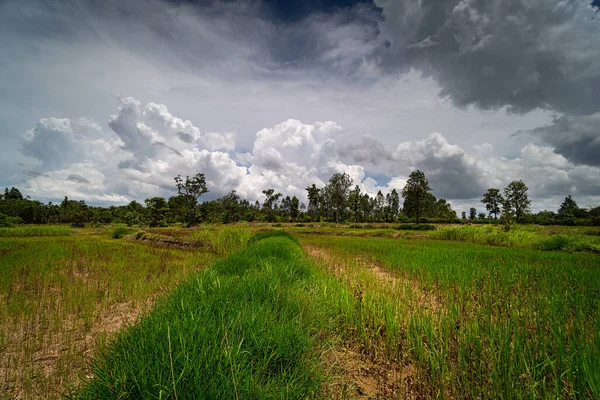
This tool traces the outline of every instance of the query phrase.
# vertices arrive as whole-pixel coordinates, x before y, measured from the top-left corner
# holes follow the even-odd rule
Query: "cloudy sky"
[[[204,1],[120,0],[3,0],[0,9],[0,187],[17,186],[26,194],[45,201],[67,196],[94,204],[120,204],[153,196],[173,196],[175,175],[205,173],[212,199],[234,190],[250,200],[262,198],[261,190],[270,188],[305,199],[305,187],[311,184],[323,185],[334,172],[346,172],[370,194],[402,188],[411,170],[424,170],[436,196],[448,198],[459,212],[471,206],[484,210],[480,200],[487,187],[502,188],[512,180],[523,179],[529,187],[535,210],[555,209],[569,193],[583,206],[600,205],[600,15],[590,0],[311,0],[294,2],[279,0],[208,0]]]

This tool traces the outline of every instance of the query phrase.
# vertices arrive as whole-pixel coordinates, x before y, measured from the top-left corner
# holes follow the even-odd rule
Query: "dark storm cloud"
[[[414,68],[435,79],[441,86],[441,95],[449,97],[458,107],[474,106],[487,111],[506,107],[508,111],[521,114],[537,109],[551,110],[564,116],[549,126],[535,131],[544,141],[555,146],[555,151],[578,163],[598,164],[598,138],[600,127],[597,117],[588,120],[581,126],[574,126],[571,117],[588,116],[600,111],[600,20],[595,19],[594,7],[599,3],[580,0],[544,0],[534,1],[518,0],[496,1],[470,0],[400,0],[375,0],[382,9],[383,18],[380,24],[382,46],[374,54],[379,65],[388,72],[403,72]]]
[[[600,165],[600,113],[579,117],[556,116],[551,124],[533,129],[530,133],[542,139],[553,146],[556,152],[576,163],[592,165]]]
[[[285,22],[295,22],[305,18],[314,13],[323,13],[328,14],[337,12],[341,9],[347,9],[359,5],[367,5],[374,7],[373,0],[281,0],[264,0],[257,2],[253,2],[260,4],[268,16],[272,19],[279,20]],[[218,1],[214,0],[168,0],[173,4],[186,4],[201,7],[213,6]],[[221,1],[221,3],[248,3],[251,1],[243,0],[231,0],[227,1]]]
[[[533,1],[515,0],[497,2],[474,0],[437,0],[409,1],[376,0],[377,4],[382,7],[384,19],[380,25],[382,38],[390,42],[377,53],[380,64],[388,70],[407,70],[413,66],[435,78],[442,87],[442,95],[449,96],[457,106],[474,105],[483,109],[495,109],[507,106],[512,112],[523,113],[539,108],[547,108],[560,112],[578,115],[593,113],[600,108],[597,94],[600,90],[600,22],[591,20],[594,14],[588,2],[572,0],[559,2],[548,0]]]

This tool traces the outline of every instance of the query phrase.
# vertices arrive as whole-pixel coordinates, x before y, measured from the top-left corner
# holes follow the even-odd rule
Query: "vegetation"
[[[94,378],[86,383],[74,398],[95,398],[118,397],[139,398],[158,397],[234,399],[239,398],[304,398],[314,396],[320,385],[313,340],[315,324],[313,309],[317,306],[309,295],[313,277],[310,266],[303,257],[299,245],[285,237],[275,237],[271,234],[250,247],[214,264],[211,268],[191,278],[170,295],[160,301],[149,315],[103,350],[102,354],[93,364]]]
[[[196,223],[198,207],[198,201],[201,195],[208,192],[204,174],[199,173],[191,178],[188,175],[184,181],[179,174],[175,179],[174,177],[178,193],[182,200],[181,203],[183,204],[186,213],[185,218],[188,226],[192,226]]]
[[[399,193],[394,189],[385,195],[380,190],[373,198],[367,193],[362,193],[360,186],[354,184],[348,174],[340,173],[334,174],[323,188],[318,188],[315,183],[307,188],[308,207],[295,196],[285,196],[271,188],[263,191],[265,198],[261,206],[258,200],[253,203],[240,197],[234,190],[219,199],[198,203],[201,195],[207,192],[205,179],[202,173],[184,179],[180,176],[174,177],[178,194],[167,199],[156,197],[145,199],[145,207],[135,200],[124,206],[90,207],[83,201],[73,201],[65,197],[60,205],[46,204],[24,197],[17,188],[6,189],[4,195],[0,195],[0,227],[8,227],[18,224],[36,224],[57,223],[70,224],[74,227],[83,227],[86,223],[96,225],[114,223],[123,223],[129,226],[144,225],[151,227],[164,227],[175,224],[184,224],[189,227],[202,223],[235,223],[241,221],[256,222],[298,222],[351,221],[355,223],[392,222],[459,223],[488,224],[501,222],[508,231],[514,223],[548,225],[590,225],[600,226],[600,207],[580,208],[571,196],[567,196],[557,212],[545,210],[535,214],[530,212],[531,202],[528,197],[528,189],[523,181],[513,181],[505,188],[503,197],[499,189],[491,188],[485,193],[482,200],[489,214],[487,219],[485,213],[478,213],[475,207],[471,207],[468,215],[463,211],[461,221],[446,199],[434,197],[424,172],[418,170],[411,173],[406,185],[402,190],[404,202],[401,208]]]
[[[406,185],[402,191],[402,196],[404,199],[404,205],[405,213],[410,216],[414,215],[417,225],[419,222],[419,218],[421,214],[425,197],[431,189],[423,171],[416,170],[411,173]]]
[[[86,229],[77,235],[68,236],[69,227],[28,227],[10,228],[10,232],[26,232],[18,236],[0,238],[0,380],[2,384],[2,396],[21,398],[57,398],[70,382],[77,382],[89,372],[86,359],[96,351],[98,343],[103,343],[107,336],[135,321],[137,317],[151,306],[156,296],[170,290],[194,271],[204,267],[218,258],[215,253],[201,249],[190,251],[111,239],[105,230]],[[62,232],[61,236],[47,236],[49,232]],[[32,237],[32,230],[36,230],[39,237]]]
[[[33,225],[26,225],[24,226],[20,226],[8,228],[0,228],[0,237],[23,237],[46,236],[68,236],[72,234],[72,229],[67,226],[55,226]]]
[[[230,398],[343,398],[361,395],[386,398],[403,397],[507,398],[520,397],[597,397],[599,377],[591,362],[600,356],[598,332],[598,255],[588,254],[600,250],[600,236],[593,228],[517,226],[508,233],[492,225],[436,226],[428,224],[363,224],[344,225],[329,223],[277,224],[179,228],[167,227],[143,228],[119,241],[108,238],[117,231],[122,238],[131,228],[69,230],[77,234],[51,237],[7,237],[0,240],[0,265],[5,278],[0,287],[0,352],[2,380],[9,383],[7,393],[29,398],[58,396],[68,382],[85,382],[84,386],[70,388],[71,397],[171,397],[202,393],[207,397]],[[230,255],[203,271],[195,272],[222,256]],[[91,368],[85,360],[86,355],[95,355]],[[299,234],[292,239],[282,228]],[[312,258],[307,258],[299,243]]]
[[[335,292],[339,306],[330,305],[338,314],[337,321],[346,326],[344,347],[353,349],[369,362],[370,377],[376,380],[380,397],[523,398],[597,398],[600,394],[600,370],[596,367],[600,352],[599,313],[600,299],[596,294],[600,288],[597,256],[539,252],[535,250],[491,247],[449,242],[405,241],[401,239],[333,237],[302,235],[300,240],[331,272],[349,285],[351,297],[359,299],[358,304]]]

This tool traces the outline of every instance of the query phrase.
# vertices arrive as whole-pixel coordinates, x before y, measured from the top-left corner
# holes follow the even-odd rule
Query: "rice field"
[[[497,227],[452,227],[428,231],[396,229],[392,226],[351,228],[347,226],[271,226],[262,224],[227,227],[129,229],[116,227],[79,230],[56,236],[11,234],[0,237],[0,267],[4,279],[0,281],[0,391],[8,398],[218,398],[229,399],[260,398],[471,398],[475,399],[600,398],[600,258],[594,251],[598,238],[589,229],[552,231],[548,228],[522,227],[500,234]]]

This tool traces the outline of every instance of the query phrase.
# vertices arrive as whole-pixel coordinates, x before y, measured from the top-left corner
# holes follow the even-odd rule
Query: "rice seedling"
[[[59,398],[67,385],[78,381],[88,373],[87,359],[107,337],[132,322],[152,304],[157,295],[166,292],[194,271],[207,265],[218,258],[214,253],[201,250],[189,251],[170,248],[157,248],[133,242],[111,240],[103,232],[102,236],[9,237],[0,239],[0,360],[1,391],[8,397],[33,398]]]
[[[73,230],[69,226],[49,225],[22,225],[20,226],[0,228],[0,237],[24,237],[47,236],[68,236],[72,234]]]
[[[353,289],[343,297],[338,290],[328,303],[340,323],[340,333],[346,332],[346,341],[397,373],[390,384],[401,396],[471,398],[598,398],[600,394],[600,333],[597,328],[600,322],[600,281],[598,256],[483,246],[459,243],[395,239],[330,237],[301,235],[298,239],[318,256],[318,260]],[[352,296],[360,298],[360,307],[348,300]]]
[[[159,301],[154,310],[110,345],[104,348],[101,355],[93,363],[93,377],[79,390],[72,393],[73,398],[131,397],[136,398],[159,397],[232,399],[241,398],[304,398],[314,396],[320,383],[312,338],[314,334],[311,311],[316,305],[307,292],[313,279],[310,266],[304,258],[300,246],[286,237],[275,237],[271,235],[217,263],[187,280],[171,294]]]

